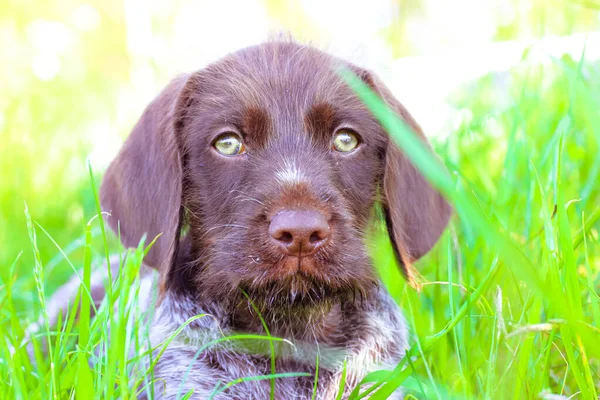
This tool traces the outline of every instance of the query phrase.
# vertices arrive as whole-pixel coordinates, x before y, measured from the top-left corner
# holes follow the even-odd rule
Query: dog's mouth
[[[240,282],[239,288],[258,306],[265,309],[283,309],[288,308],[297,312],[301,309],[308,310],[315,307],[320,307],[337,303],[350,303],[362,302],[377,285],[375,279],[360,279],[356,277],[347,277],[331,276],[322,271],[322,265],[313,257],[290,257],[285,258],[275,266],[269,268],[268,272],[257,278]]]
[[[261,309],[288,309],[298,311],[328,304],[332,304],[335,302],[356,301],[365,297],[366,293],[351,285],[341,286],[331,286],[324,282],[316,280],[299,271],[297,274],[291,275],[284,280],[268,282],[259,286],[249,285],[242,285],[241,288],[256,305]]]
[[[311,277],[319,277],[319,270],[318,261],[312,256],[287,256],[272,267],[274,273],[282,277],[297,275]]]

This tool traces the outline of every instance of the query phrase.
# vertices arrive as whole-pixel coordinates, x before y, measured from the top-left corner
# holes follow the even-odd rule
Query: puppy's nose
[[[285,210],[276,214],[271,221],[269,229],[270,235],[281,250],[287,254],[297,256],[304,256],[312,254],[328,241],[331,231],[328,221],[324,215],[320,212],[311,210]]]

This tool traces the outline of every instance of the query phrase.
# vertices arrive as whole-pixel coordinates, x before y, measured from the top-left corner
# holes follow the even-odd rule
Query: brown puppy
[[[411,279],[411,264],[431,249],[443,231],[451,213],[450,207],[393,144],[377,121],[335,71],[345,65],[373,88],[425,142],[421,129],[385,86],[367,71],[312,48],[288,42],[273,42],[241,50],[198,72],[175,79],[148,107],[106,174],[101,190],[101,203],[113,230],[119,225],[123,245],[134,248],[145,233],[149,239],[161,234],[144,263],[160,271],[160,299],[151,331],[156,343],[165,338],[192,316],[205,313],[213,315],[193,321],[169,347],[155,368],[155,396],[170,399],[194,389],[193,398],[208,399],[216,386],[246,376],[271,374],[269,347],[232,342],[198,351],[206,342],[233,332],[265,333],[259,314],[263,317],[271,335],[293,341],[276,346],[276,372],[308,372],[313,376],[277,378],[274,398],[307,399],[312,396],[316,353],[321,354],[317,398],[335,399],[345,359],[347,366],[345,397],[368,372],[384,367],[393,368],[403,357],[407,344],[407,330],[400,311],[382,288],[365,249],[365,239],[376,202],[380,200],[395,252],[406,276]],[[224,399],[267,399],[271,390],[269,380],[238,383],[215,397]]]

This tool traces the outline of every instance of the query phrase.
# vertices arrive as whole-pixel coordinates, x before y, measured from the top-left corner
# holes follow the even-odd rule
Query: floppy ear
[[[412,263],[427,253],[435,244],[445,229],[452,213],[452,209],[439,192],[435,190],[397,146],[392,139],[388,138],[383,181],[383,205],[387,227],[397,260],[410,284],[416,286],[415,276]],[[363,79],[379,94],[386,103],[406,124],[419,139],[431,150],[430,146],[420,127],[402,104],[391,94],[390,90],[373,75],[367,77],[363,75]]]
[[[106,172],[100,191],[101,208],[108,213],[107,222],[115,232],[120,231],[121,242],[127,247],[137,247],[143,235],[146,234],[146,244],[150,243],[156,236],[160,235],[144,259],[144,263],[159,270],[162,276],[166,274],[174,260],[179,244],[179,233],[182,221],[181,199],[182,195],[182,168],[177,144],[175,128],[179,111],[179,98],[188,78],[181,77],[172,81],[147,108]]]

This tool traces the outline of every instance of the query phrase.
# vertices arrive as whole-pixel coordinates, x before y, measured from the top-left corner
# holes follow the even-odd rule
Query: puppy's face
[[[364,236],[382,176],[387,140],[380,126],[336,73],[334,60],[322,53],[292,52],[277,54],[249,50],[235,55],[201,72],[188,109],[189,117],[180,133],[179,144],[184,156],[184,199],[196,260],[195,282],[212,297],[242,289],[272,305],[303,305],[367,292],[375,279],[366,254]]]
[[[266,307],[297,310],[368,295],[376,280],[365,250],[365,236],[376,198],[380,198],[393,247],[402,270],[410,280],[411,263],[430,250],[447,224],[451,208],[389,140],[385,131],[336,73],[341,66],[350,69],[372,87],[425,143],[423,133],[406,110],[376,78],[366,71],[311,48],[291,43],[270,43],[242,50],[196,73],[173,81],[149,106],[107,172],[101,190],[102,207],[111,214],[108,221],[126,246],[136,246],[144,233],[150,238],[160,235],[144,262],[161,270],[164,290],[182,290],[198,294],[206,300],[223,301],[246,293]],[[176,255],[185,253],[186,262]],[[179,244],[184,238],[185,250]]]

